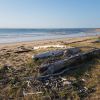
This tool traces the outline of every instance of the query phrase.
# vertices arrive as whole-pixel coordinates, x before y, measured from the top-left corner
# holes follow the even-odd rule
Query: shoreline
[[[57,36],[55,35],[51,36],[47,35],[49,36],[46,35],[45,37],[45,33],[43,36],[38,37],[30,36],[32,37],[29,36],[25,37],[27,36],[23,37],[25,36],[21,36],[14,38],[10,37],[12,38],[9,37],[9,38],[6,37],[4,38],[3,39],[1,34],[0,40],[1,38],[0,43],[1,44],[10,44],[14,43],[15,45],[15,43],[28,42],[36,41],[47,40],[51,40],[65,38],[75,38],[88,37],[99,35],[100,35],[100,33],[93,33],[89,34],[83,33],[85,34],[72,34],[60,35],[62,36],[58,35]],[[8,34],[8,36],[9,36],[9,35]]]
[[[10,47],[23,46],[23,45],[26,46],[37,46],[37,45],[39,46],[44,45],[48,45],[48,44],[52,45],[56,44],[54,45],[58,44],[62,44],[62,42],[70,43],[71,42],[77,41],[81,41],[85,39],[86,40],[87,39],[91,39],[95,38],[100,37],[100,35],[93,35],[95,36],[90,36],[76,37],[72,37],[68,38],[70,37],[66,38],[67,37],[63,38],[50,39],[46,39],[42,40],[44,39],[40,40],[36,40],[30,41],[21,42],[9,43],[0,43],[0,50],[1,48]]]
[[[0,44],[0,65],[3,66],[1,65],[6,65],[19,66],[26,64],[29,60],[31,60],[33,54],[38,53],[40,53],[44,51],[59,49],[67,48],[71,47],[90,46],[100,48],[100,47],[99,43],[95,43],[96,40],[97,42],[100,38],[100,35],[96,36],[90,36],[84,37],[66,38],[52,39],[44,40],[40,40],[28,42],[13,43],[9,44]]]

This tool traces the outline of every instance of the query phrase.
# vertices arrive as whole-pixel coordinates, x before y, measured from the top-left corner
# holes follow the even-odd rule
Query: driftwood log
[[[83,62],[87,61],[98,56],[100,56],[100,49],[95,49],[93,50],[92,50],[88,52],[77,54],[68,58],[68,59],[61,60],[47,65],[45,65],[41,67],[40,66],[40,71],[43,67],[43,70],[45,68],[44,72],[42,72],[42,76],[55,74],[56,73],[64,69],[65,69],[69,71],[70,67],[71,69],[75,67],[73,66],[76,66]]]
[[[66,73],[76,69],[80,67],[80,64],[84,63],[94,58],[99,57],[100,57],[100,49],[98,48],[94,48],[96,49],[92,49],[91,51],[83,53],[77,54],[76,54],[72,56],[67,59],[62,60],[49,64],[41,66],[40,65],[40,69],[38,70],[42,70],[42,73],[37,77],[35,79],[40,80],[42,80],[40,81],[50,78],[48,77],[53,77],[61,75],[64,73]],[[31,76],[30,77],[26,77],[22,80],[34,80],[34,78],[35,77]]]
[[[16,53],[22,53],[29,52],[34,50],[35,49],[31,48],[26,47],[28,48],[24,47],[23,48],[21,47],[19,48],[18,48],[13,52]]]
[[[92,42],[93,43],[100,43],[100,39],[97,40]]]
[[[58,44],[56,45],[48,45],[38,46],[34,46],[34,50],[42,49],[51,48],[49,47],[58,48],[67,48],[65,47],[67,46]]]
[[[66,54],[66,55],[69,54],[73,54],[71,55],[76,54],[80,52],[80,49],[76,47],[72,47],[72,48],[65,49],[55,50],[42,53],[40,54],[34,55],[33,54],[32,59],[38,60],[36,59],[42,59],[50,57],[53,57],[62,56]]]

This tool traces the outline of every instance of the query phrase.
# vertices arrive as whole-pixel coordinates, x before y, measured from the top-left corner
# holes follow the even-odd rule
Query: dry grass
[[[56,98],[55,95],[58,96],[62,100],[70,99],[68,100],[78,100],[82,99],[79,95],[77,91],[73,88],[69,90],[66,90],[66,88],[62,89],[63,90],[57,91],[55,88],[55,91],[51,92],[45,92],[44,94],[30,95],[23,97],[23,92],[22,94],[23,88],[27,87],[26,86],[26,82],[24,81],[17,81],[24,77],[31,76],[36,77],[38,72],[37,73],[37,68],[41,63],[45,63],[49,61],[49,60],[53,58],[50,58],[46,59],[37,61],[33,61],[31,58],[31,55],[46,51],[53,50],[58,49],[56,48],[46,48],[48,49],[43,49],[20,54],[14,53],[12,51],[6,54],[4,53],[6,52],[0,53],[1,57],[0,55],[0,80],[5,79],[7,76],[7,79],[11,80],[7,83],[6,82],[3,86],[0,82],[0,100],[4,99],[6,100],[10,99],[21,100],[50,100]],[[86,81],[85,86],[87,86],[89,88],[94,86],[96,87],[96,91],[91,94],[90,94],[84,99],[89,100],[99,100],[100,98],[100,57],[97,58],[92,60],[87,62],[88,63],[82,64],[81,64],[79,69],[75,70],[64,76],[66,78],[71,80],[75,79],[78,82],[79,79],[85,79]],[[75,47],[82,46],[93,46],[99,48],[100,48],[100,43],[93,43],[90,41],[85,42],[84,40],[84,42],[69,44],[71,45],[64,44],[67,46],[71,46]],[[6,64],[11,65],[11,67],[17,69],[16,74],[11,70],[2,72],[3,66]],[[83,53],[85,51],[91,50],[88,48],[82,48]],[[95,40],[100,39],[100,38],[96,38]],[[60,60],[63,57],[59,57]]]

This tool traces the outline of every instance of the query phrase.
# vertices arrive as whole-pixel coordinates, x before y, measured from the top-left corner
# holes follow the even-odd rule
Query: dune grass
[[[43,52],[52,50],[56,50],[58,48],[46,48],[48,49],[43,49],[29,52],[28,54],[26,53],[20,54],[20,55],[13,53],[10,54],[10,56],[6,55],[3,56],[0,63],[1,65],[0,70],[0,99],[3,100],[1,99],[9,100],[7,99],[24,100],[50,100],[58,97],[60,98],[56,100],[79,100],[84,98],[82,97],[81,96],[73,86],[72,88],[68,90],[67,87],[62,88],[64,89],[58,90],[55,88],[54,87],[53,91],[42,90],[45,91],[43,94],[38,94],[23,96],[23,88],[27,88],[27,86],[26,81],[24,81],[20,80],[24,77],[28,77],[31,76],[35,77],[39,74],[37,68],[43,63],[51,62],[49,61],[55,58],[50,58],[36,61],[32,60],[31,57],[32,54],[37,54]],[[83,99],[90,100],[99,100],[100,96],[99,97],[100,93],[100,56],[97,58],[87,62],[80,65],[79,64],[80,68],[62,76],[69,80],[76,80],[76,83],[78,83],[80,79],[84,79],[86,80],[85,85],[88,88],[90,88],[94,86],[96,89],[96,91],[91,94],[90,94],[86,97]],[[83,46],[93,46],[97,48],[100,48],[100,43],[85,42],[82,42],[78,43],[66,44],[64,45],[74,47]],[[4,70],[3,62],[4,64],[5,62],[6,61],[12,63],[11,66],[12,69],[6,70]],[[91,49],[88,48],[83,48],[81,49],[84,53],[85,52]],[[3,84],[1,82],[4,79],[8,78],[6,79],[10,81],[8,81]],[[94,39],[99,41],[100,37],[98,38]],[[63,57],[58,57],[58,59],[63,59]]]

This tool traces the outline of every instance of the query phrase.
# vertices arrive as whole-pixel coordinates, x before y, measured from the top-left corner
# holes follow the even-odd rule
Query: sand
[[[100,37],[100,35],[96,35],[98,36],[91,36],[83,37],[79,37],[75,38],[77,37],[73,38],[65,38],[51,39],[40,40],[36,40],[29,42],[24,42],[10,43],[6,44],[8,43],[1,43],[0,45],[0,49],[4,48],[9,49],[21,46],[29,46],[33,47],[36,46],[49,45],[56,45],[61,44],[59,45],[66,43],[70,44],[71,43],[79,41],[83,41],[87,40],[85,41],[93,40],[95,38]]]
[[[91,43],[94,41],[98,38],[100,37],[100,36],[89,36],[91,37],[87,36],[89,37],[72,38],[63,38],[47,40],[40,40],[28,42],[13,43],[7,44],[0,44],[0,66],[9,65],[16,67],[24,66],[29,62],[32,60],[32,55],[45,51],[57,48],[61,48],[60,49],[64,47],[64,46],[69,47],[73,46],[74,43],[77,46],[84,46],[84,45],[88,46],[86,45],[90,46],[88,45],[95,46]],[[39,49],[34,50],[34,48],[39,48],[37,47],[42,47],[42,48],[38,50]],[[53,46],[53,48],[51,48],[48,46]],[[47,48],[49,47],[49,49]],[[97,46],[98,48],[98,45]]]
[[[43,98],[44,96],[40,95],[41,91],[37,91],[36,92],[37,88],[40,90],[40,86],[44,87],[43,86],[45,85],[38,82],[37,83],[37,85],[35,84],[34,86],[34,82],[36,82],[36,81],[32,80],[30,82],[27,78],[31,77],[34,78],[38,76],[39,74],[38,69],[41,64],[49,63],[47,62],[51,59],[47,59],[40,61],[36,61],[36,62],[32,59],[32,55],[50,50],[60,49],[57,46],[57,45],[69,47],[87,46],[91,46],[95,47],[100,48],[100,36],[92,36],[90,37],[71,38],[61,38],[53,40],[45,40],[28,42],[24,42],[7,44],[0,44],[0,91],[0,98],[2,99],[6,98],[4,99],[25,99],[30,100],[30,96],[31,96],[37,100],[40,98]],[[100,72],[100,59],[94,59],[88,63],[81,65],[82,67],[77,70],[73,70],[73,71],[70,76],[65,75],[63,78],[65,78],[68,80],[75,81],[79,86],[80,88],[80,80],[78,79],[84,79],[86,80],[85,85],[87,89],[91,89],[91,86],[97,86],[92,88],[96,89],[95,88],[97,89],[95,93],[93,92],[92,94],[88,94],[89,98],[92,100],[97,97],[100,98],[98,94],[100,93],[100,86],[99,82]],[[62,97],[61,93],[66,95],[66,93],[72,97],[76,96],[77,99],[81,95],[77,94],[80,92],[77,90],[72,90],[72,87],[69,91],[68,87],[60,87],[60,89],[56,88],[54,88],[55,84],[55,79],[54,77],[54,80],[50,80],[54,83],[52,83],[52,88],[50,91],[50,93],[46,91],[43,91],[44,94],[49,93],[45,96],[52,96],[51,94],[57,93],[52,91],[57,91],[58,95]],[[44,46],[48,48],[42,48],[34,50],[34,47],[38,47],[39,46]],[[89,48],[85,49],[82,49],[84,52],[89,51]],[[51,45],[55,46],[57,47],[50,48],[47,47]],[[53,58],[51,61],[58,60]],[[25,97],[26,94],[25,93],[29,94],[26,96]],[[82,88],[84,88],[82,84]],[[56,77],[57,78],[59,79],[59,77]],[[28,86],[29,81],[30,83]],[[62,48],[61,46],[60,50]],[[60,82],[56,81],[58,82],[57,84]],[[24,81],[22,80],[25,79]],[[68,88],[68,92],[67,90]]]

